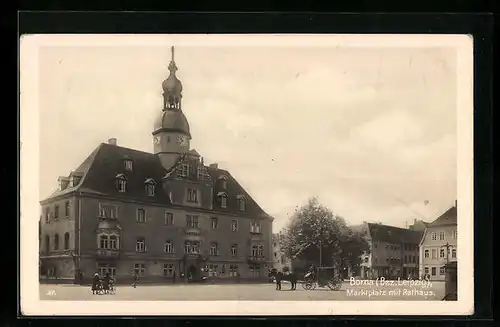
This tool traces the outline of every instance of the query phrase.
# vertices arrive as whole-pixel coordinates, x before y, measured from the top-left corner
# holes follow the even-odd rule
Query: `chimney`
[[[64,176],[60,176],[58,179],[59,184],[60,188],[60,190],[63,190],[67,188],[69,183],[69,178]]]
[[[117,146],[117,139],[115,138],[111,138],[109,139],[108,140],[108,144],[115,146]]]
[[[209,165],[209,167],[214,169],[218,169],[218,163],[213,163]]]

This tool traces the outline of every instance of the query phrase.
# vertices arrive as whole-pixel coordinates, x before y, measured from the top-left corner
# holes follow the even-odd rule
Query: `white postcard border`
[[[20,40],[20,127],[21,138],[20,185],[21,198],[20,237],[20,288],[21,312],[25,315],[90,315],[94,316],[107,315],[123,316],[128,315],[193,316],[222,315],[248,316],[275,315],[466,315],[474,313],[474,285],[473,266],[474,260],[473,227],[473,41],[470,35],[253,35],[155,35],[146,36],[126,35],[55,35],[25,35]],[[323,47],[390,47],[394,48],[409,47],[453,47],[457,49],[457,67],[458,71],[457,86],[457,184],[459,245],[458,258],[458,301],[436,301],[432,302],[412,301],[275,301],[241,301],[106,301],[104,307],[101,301],[40,301],[38,274],[38,247],[39,191],[39,151],[38,70],[38,48],[45,46],[132,46],[130,45],[167,47],[172,46],[294,46]]]

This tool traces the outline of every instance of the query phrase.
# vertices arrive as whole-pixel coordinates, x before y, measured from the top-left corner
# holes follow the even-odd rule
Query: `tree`
[[[361,234],[353,231],[348,227],[345,221],[342,217],[334,215],[332,211],[318,202],[317,198],[312,197],[307,204],[295,210],[294,214],[280,235],[280,246],[285,255],[290,258],[326,266],[341,266],[348,263],[352,265],[359,264],[359,258],[363,251],[367,250],[368,245]]]

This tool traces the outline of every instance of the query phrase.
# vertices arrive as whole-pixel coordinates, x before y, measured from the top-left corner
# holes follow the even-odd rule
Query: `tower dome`
[[[171,132],[178,132],[183,133],[191,137],[189,124],[187,119],[183,112],[179,110],[166,110],[161,112],[157,117],[154,124],[154,129],[158,131],[159,130]]]

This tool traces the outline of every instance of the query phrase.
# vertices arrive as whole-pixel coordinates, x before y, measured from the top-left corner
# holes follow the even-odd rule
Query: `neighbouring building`
[[[452,262],[457,261],[457,203],[455,205],[447,210],[431,223],[426,228],[420,244],[420,252],[419,273],[421,277],[429,275],[431,280],[445,280],[445,266],[447,262]]]
[[[360,274],[360,278],[369,279],[381,277],[390,278],[395,278],[399,277],[404,278],[411,276],[416,278],[418,275],[418,246],[422,236],[422,232],[391,226],[375,223],[364,223],[363,231],[370,248],[369,252],[362,255]]]
[[[414,223],[411,225],[407,227],[412,230],[419,231],[423,232],[426,228],[429,223],[422,220],[420,220],[414,219]]]
[[[128,280],[134,270],[143,280],[168,281],[188,275],[195,280],[203,275],[216,279],[240,278],[257,280],[267,278],[267,271],[273,265],[272,220],[228,171],[220,168],[216,164],[206,165],[198,152],[190,147],[191,131],[182,106],[182,85],[176,74],[177,68],[172,47],[172,59],[168,67],[170,74],[163,84],[163,105],[152,130],[154,152],[150,153],[119,146],[114,138],[100,145],[68,176],[59,177],[59,189],[41,202],[42,218],[40,222],[40,258],[42,275],[70,279],[89,279],[95,272],[112,274],[117,280]]]
[[[275,233],[277,234],[273,234],[273,268],[277,269],[278,271],[282,271],[285,267],[289,269],[293,268],[292,267],[292,263],[290,259],[281,251],[280,244],[280,240],[281,234],[279,233]]]

